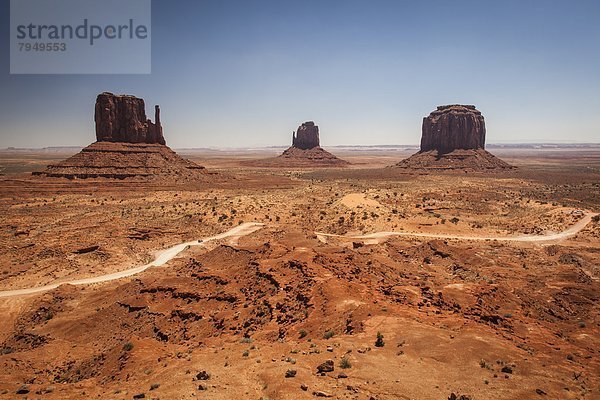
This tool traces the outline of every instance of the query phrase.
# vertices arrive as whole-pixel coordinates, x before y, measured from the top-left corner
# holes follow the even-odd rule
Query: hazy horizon
[[[533,149],[529,146],[555,146],[559,148],[582,148],[578,146],[592,146],[591,148],[600,147],[600,142],[583,142],[565,141],[563,142],[498,142],[486,143],[486,147],[495,149],[502,148],[510,149],[513,148]],[[220,151],[253,150],[276,150],[285,149],[292,144],[285,144],[265,146],[199,146],[195,147],[183,146],[172,146],[168,143],[166,144],[176,150],[197,150]],[[398,148],[417,148],[421,145],[418,143],[399,143],[397,144],[374,144],[360,145],[340,144],[322,145],[323,148],[389,148],[393,149]],[[59,145],[40,147],[21,147],[11,146],[0,148],[0,151],[5,150],[35,150],[58,149],[81,149],[87,146],[87,145]]]
[[[422,119],[439,105],[456,103],[475,104],[486,118],[487,143],[598,143],[600,136],[600,25],[600,3],[595,1],[509,1],[498,3],[425,1],[421,2],[385,1],[306,1],[301,3],[274,1],[157,1],[152,1],[152,75],[9,75],[9,57],[2,57],[0,108],[0,147],[43,148],[87,145],[95,140],[93,114],[96,95],[104,91],[132,94],[145,99],[147,116],[153,118],[152,106],[159,103],[167,143],[174,148],[228,148],[284,146],[291,142],[291,134],[303,121],[312,120],[320,127],[322,145],[418,145]],[[2,0],[3,52],[8,55],[9,21],[9,0]]]

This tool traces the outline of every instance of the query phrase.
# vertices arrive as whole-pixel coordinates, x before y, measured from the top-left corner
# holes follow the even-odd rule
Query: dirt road
[[[319,232],[315,232],[319,240],[326,242],[328,237],[333,237],[354,240],[366,240],[370,243],[377,243],[381,240],[393,236],[423,237],[427,238],[450,239],[472,240],[483,241],[490,240],[520,242],[557,242],[568,238],[574,236],[583,229],[584,229],[594,216],[599,214],[593,213],[586,213],[582,219],[563,232],[546,235],[532,235],[510,236],[499,237],[489,236],[466,236],[445,234],[405,232],[377,232],[363,235],[349,236],[331,234]]]
[[[236,240],[243,236],[250,234],[261,228],[264,224],[256,223],[244,223],[226,232],[213,236],[201,239],[176,245],[172,247],[159,252],[154,261],[145,265],[124,270],[109,274],[93,277],[69,281],[60,282],[38,287],[27,288],[14,290],[0,291],[0,298],[7,297],[21,296],[38,293],[54,289],[63,284],[80,285],[91,284],[110,281],[127,277],[137,274],[151,267],[155,267],[162,266],[188,248],[194,246],[202,245],[207,242],[217,240],[228,238]]]
[[[43,286],[5,291],[0,291],[0,298],[28,295],[51,290],[63,284],[81,285],[105,282],[128,277],[139,273],[151,267],[157,267],[165,264],[187,248],[193,246],[202,245],[207,242],[227,238],[231,238],[234,242],[241,237],[252,233],[261,228],[264,224],[256,223],[244,223],[224,233],[195,241],[179,244],[158,253],[154,261],[148,264],[109,274],[70,281],[59,282]],[[315,232],[319,240],[326,242],[328,237],[333,237],[351,240],[365,240],[369,243],[377,243],[391,236],[403,236],[448,239],[477,240],[490,240],[520,242],[557,242],[573,236],[585,228],[594,216],[599,214],[587,212],[582,219],[563,232],[546,235],[529,235],[498,237],[489,236],[465,236],[444,234],[400,232],[377,232],[364,235],[348,236]]]

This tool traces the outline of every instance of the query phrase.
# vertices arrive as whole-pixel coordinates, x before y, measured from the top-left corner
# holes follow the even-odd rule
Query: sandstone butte
[[[393,166],[400,169],[410,171],[435,171],[454,170],[477,171],[504,170],[514,168],[485,150],[486,127],[484,118],[480,111],[473,105],[461,105],[456,104],[440,106],[428,116],[423,118],[421,143],[419,152]]]
[[[327,167],[343,167],[348,165],[348,162],[339,158],[320,147],[319,127],[312,121],[308,121],[301,124],[296,131],[292,133],[292,146],[285,150],[280,156],[268,159],[262,160],[251,161],[246,164],[251,165],[265,167],[279,167],[283,168],[290,167],[294,168]]]
[[[33,173],[39,176],[73,179],[100,178],[122,179],[129,178],[174,178],[199,179],[205,174],[203,167],[179,156],[166,145],[160,118],[160,107],[155,105],[155,122],[146,117],[144,100],[130,95],[119,95],[106,92],[98,94],[95,105],[95,115],[96,141],[77,154],[56,164],[50,165],[43,171]]]

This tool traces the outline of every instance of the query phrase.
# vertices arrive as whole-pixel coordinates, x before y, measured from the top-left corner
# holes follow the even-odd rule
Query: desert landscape
[[[319,136],[328,135],[311,121],[300,124],[289,149],[170,150],[157,105],[153,122],[146,118],[143,99],[102,92],[95,102],[96,141],[86,148],[12,149],[0,150],[0,210],[2,214],[0,264],[0,398],[225,399],[600,399],[600,146],[486,146],[485,119],[473,105],[440,106],[424,119],[420,146],[320,148]]]

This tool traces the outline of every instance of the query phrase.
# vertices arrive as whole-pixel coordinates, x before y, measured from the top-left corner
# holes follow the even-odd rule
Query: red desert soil
[[[463,395],[471,399],[595,399],[600,395],[600,364],[600,225],[595,217],[578,233],[549,243],[397,236],[374,241],[359,236],[379,232],[404,232],[467,237],[494,237],[558,234],[600,210],[598,169],[600,160],[597,154],[576,163],[521,157],[504,157],[520,168],[494,174],[396,175],[393,168],[298,171],[235,168],[235,160],[213,161],[211,180],[195,182],[145,181],[137,178],[76,180],[7,175],[0,182],[0,290],[5,291],[116,273],[151,262],[164,249],[227,232],[248,223],[262,223],[259,230],[208,241],[183,249],[173,260],[121,279],[89,285],[63,285],[44,293],[0,298],[0,398],[77,399],[81,398],[242,399],[309,399],[323,397],[343,399],[446,399]],[[315,232],[342,235],[321,241]],[[353,163],[366,158],[343,155]],[[377,155],[364,162],[375,165]]]

